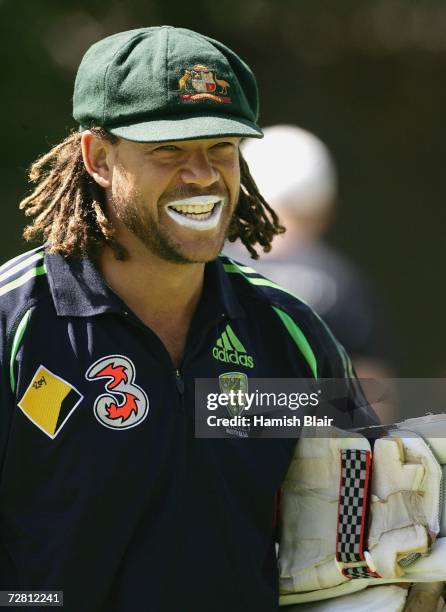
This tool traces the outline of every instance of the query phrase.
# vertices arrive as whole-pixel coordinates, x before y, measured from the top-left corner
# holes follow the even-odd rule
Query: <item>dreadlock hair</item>
[[[29,180],[36,185],[31,194],[22,200],[19,206],[32,221],[24,230],[23,237],[28,241],[45,239],[50,242],[50,252],[58,252],[64,255],[86,256],[94,259],[103,246],[108,245],[113,251],[116,258],[123,260],[127,258],[127,252],[115,239],[115,229],[107,217],[105,190],[95,182],[84,166],[81,150],[81,133],[73,131],[68,137],[34,162],[29,170]],[[279,223],[278,216],[260,194],[244,159],[240,154],[241,186],[239,200],[229,226],[228,239],[232,242],[239,238],[255,260],[259,257],[253,245],[259,244],[265,252],[270,251],[273,237],[286,231]],[[90,128],[94,134],[113,143],[119,140],[101,128]]]
[[[118,259],[125,259],[125,250],[114,239],[115,230],[105,214],[106,197],[104,189],[97,184],[84,167],[81,149],[81,133],[73,131],[68,137],[34,162],[29,171],[29,178],[36,186],[32,193],[20,202],[19,206],[26,216],[34,217],[23,233],[24,240],[30,241],[42,238],[50,242],[50,251],[68,255],[75,255],[95,257],[100,247],[106,244],[110,246]],[[96,136],[112,141],[116,138],[99,128],[92,128]]]
[[[241,180],[240,194],[237,206],[230,223],[227,238],[231,243],[239,238],[245,246],[254,260],[260,258],[254,247],[257,243],[262,247],[264,252],[269,252],[274,236],[285,232],[285,228],[280,223],[277,214],[260,193],[254,180],[250,173],[248,165],[240,151],[239,157]]]

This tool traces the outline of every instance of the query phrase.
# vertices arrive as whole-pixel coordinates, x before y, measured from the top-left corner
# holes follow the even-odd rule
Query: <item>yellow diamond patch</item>
[[[34,424],[51,438],[55,438],[65,423],[83,398],[73,385],[51,372],[43,366],[39,366],[31,382],[18,405],[24,413]]]

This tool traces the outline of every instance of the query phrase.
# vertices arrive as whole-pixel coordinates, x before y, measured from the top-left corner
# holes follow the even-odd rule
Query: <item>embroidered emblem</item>
[[[184,73],[178,81],[181,94],[181,99],[185,101],[197,101],[205,99],[213,100],[218,103],[231,103],[231,98],[227,96],[230,83],[225,80],[217,78],[216,73],[204,65],[198,64],[192,68],[184,70]]]
[[[251,428],[249,416],[243,415],[246,402],[246,395],[248,391],[248,378],[246,374],[239,372],[227,372],[219,375],[219,384],[221,392],[229,396],[226,408],[230,418],[230,426],[225,428],[226,434],[241,438],[249,438]]]
[[[148,398],[144,390],[134,383],[135,379],[135,367],[132,361],[126,357],[118,355],[113,355],[99,359],[86,371],[86,380],[91,381],[99,379],[109,379],[105,384],[105,388],[108,393],[100,395],[96,400],[94,406],[94,414],[101,424],[113,429],[127,429],[140,424],[147,415],[149,408]]]
[[[27,389],[18,403],[18,406],[31,422],[52,439],[56,437],[71,415],[84,397],[68,382],[50,371],[41,364],[33,377]]]
[[[243,413],[244,408],[246,404],[246,394],[248,390],[248,378],[246,374],[238,372],[229,372],[219,375],[219,385],[222,393],[230,395],[230,401],[227,406],[227,409],[230,417],[239,416]]]

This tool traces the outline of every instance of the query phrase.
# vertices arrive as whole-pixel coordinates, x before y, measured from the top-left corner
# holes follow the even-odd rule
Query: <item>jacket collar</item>
[[[86,258],[65,257],[57,253],[53,254],[45,253],[45,261],[50,289],[57,314],[63,316],[89,317],[108,312],[124,312],[127,308],[123,300],[112,291],[107,285],[92,261]],[[225,271],[219,258],[205,265],[204,289],[198,306],[201,314],[207,318],[212,316],[225,314],[231,318],[245,317],[245,313],[238,300],[231,281]]]

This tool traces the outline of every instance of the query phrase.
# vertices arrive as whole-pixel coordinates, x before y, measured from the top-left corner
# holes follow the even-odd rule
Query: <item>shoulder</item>
[[[305,359],[314,377],[321,379],[343,379],[343,390],[345,385],[345,396],[337,407],[338,415],[346,415],[347,421],[343,421],[344,428],[369,426],[378,422],[376,415],[370,407],[357,380],[350,360],[343,346],[339,343],[323,320],[305,303],[272,281],[257,273],[254,269],[236,262],[226,257],[221,257],[221,261],[227,274],[233,277],[234,288],[243,305],[243,299],[257,300],[269,306],[280,320],[284,328]]]
[[[49,294],[46,276],[45,255],[45,246],[41,246],[17,256],[0,266],[0,330],[3,344],[16,333],[17,329],[38,301]]]
[[[313,313],[310,307],[304,302],[287,290],[268,278],[261,274],[255,269],[237,261],[223,254],[219,258],[227,275],[231,282],[235,291],[241,300],[246,299],[251,299],[260,301],[273,307],[275,306],[287,309],[294,309],[304,317]]]
[[[222,254],[220,260],[240,302],[244,307],[249,302],[267,307],[278,317],[289,336],[297,345],[306,358],[314,374],[320,377],[341,377],[353,375],[350,361],[343,348],[335,338],[323,320],[304,302],[284,288],[259,273],[252,267],[240,263]]]

